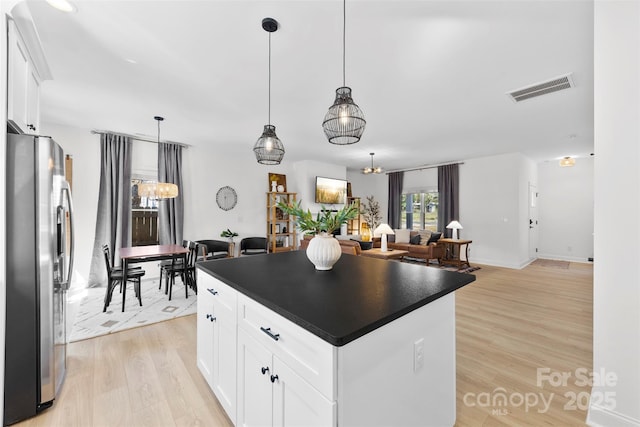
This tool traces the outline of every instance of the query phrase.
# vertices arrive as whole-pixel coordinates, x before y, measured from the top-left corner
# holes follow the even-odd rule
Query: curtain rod
[[[457,165],[462,165],[465,163],[463,162],[453,162],[451,163],[443,163],[431,165],[427,165],[419,167],[404,169],[400,169],[388,171],[386,173],[387,175],[392,173],[399,172],[417,171],[422,170],[436,168],[440,166],[459,164]]]
[[[125,133],[108,131],[104,130],[91,130],[91,134],[110,134],[127,137],[135,140],[154,143],[158,143],[157,139],[154,139],[153,137],[141,135],[134,135]],[[161,143],[173,144],[181,146],[185,148],[191,147],[191,145],[167,140],[160,140]]]

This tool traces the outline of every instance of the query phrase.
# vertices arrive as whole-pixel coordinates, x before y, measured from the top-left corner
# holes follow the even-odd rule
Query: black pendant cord
[[[271,86],[271,32],[269,32],[268,47],[268,53],[269,51],[268,58],[268,125],[270,125],[270,108]]]
[[[343,0],[343,87],[347,86],[346,85],[346,30],[346,0]]]

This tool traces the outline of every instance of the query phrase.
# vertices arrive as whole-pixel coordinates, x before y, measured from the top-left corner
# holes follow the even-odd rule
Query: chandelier
[[[370,153],[371,159],[371,165],[372,166],[363,168],[362,171],[363,174],[379,174],[383,172],[383,169],[380,167],[374,167],[373,157],[375,153]]]
[[[258,163],[268,165],[276,165],[280,164],[285,153],[284,146],[277,136],[275,130],[275,126],[270,125],[270,107],[271,85],[271,33],[277,31],[278,27],[278,22],[272,18],[263,18],[262,23],[263,29],[269,33],[268,76],[268,124],[264,126],[264,129],[262,134],[255,144],[253,150]]]
[[[575,159],[571,157],[568,156],[563,158],[559,161],[559,165],[562,167],[571,167],[575,165]]]
[[[168,199],[177,197],[179,193],[178,186],[172,183],[158,182],[146,182],[138,185],[138,195],[141,197],[145,197],[150,199],[159,200]],[[157,143],[160,144],[160,122],[164,120],[164,118],[159,116],[154,116],[154,118],[157,122],[158,132],[158,136]]]
[[[366,123],[363,113],[357,104],[353,101],[350,88],[346,86],[345,70],[346,30],[346,0],[343,0],[343,85],[336,90],[336,97],[334,102],[326,114],[322,125],[326,136],[330,143],[338,145],[347,145],[357,143],[360,139],[364,131]]]

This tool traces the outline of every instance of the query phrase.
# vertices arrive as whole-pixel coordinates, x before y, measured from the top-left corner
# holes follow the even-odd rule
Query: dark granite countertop
[[[474,281],[475,275],[447,271],[418,265],[344,254],[330,271],[316,271],[303,250],[263,255],[256,255],[200,262],[197,267],[333,345],[342,346],[410,312]]]

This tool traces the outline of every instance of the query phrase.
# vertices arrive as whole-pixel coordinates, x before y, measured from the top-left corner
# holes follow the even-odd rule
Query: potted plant
[[[238,233],[234,232],[229,229],[226,229],[221,232],[220,236],[228,239],[230,241],[229,242],[233,243],[233,238],[238,236]]]
[[[382,219],[380,212],[380,208],[379,203],[375,200],[373,195],[366,197],[366,201],[362,205],[362,214],[365,222],[367,223],[370,234],[381,223]]]
[[[323,204],[321,211],[317,213],[315,217],[308,209],[306,211],[301,208],[300,201],[293,203],[288,203],[281,202],[277,205],[283,212],[296,218],[295,221],[299,229],[305,234],[313,234],[314,236],[310,241],[306,251],[307,256],[314,265],[317,270],[330,270],[340,257],[342,252],[339,243],[332,233],[350,220],[356,218],[359,214],[358,207],[354,204],[346,205],[336,211],[327,210]]]

